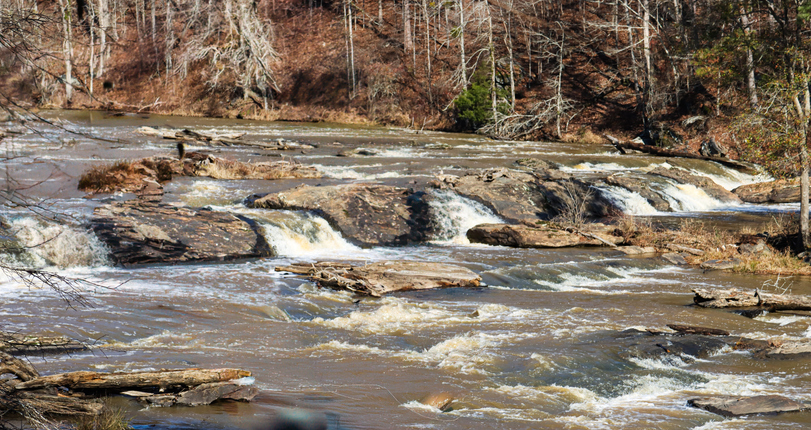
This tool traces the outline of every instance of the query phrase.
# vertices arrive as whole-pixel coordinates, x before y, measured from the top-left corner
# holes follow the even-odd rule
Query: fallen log
[[[13,355],[29,355],[58,354],[86,350],[88,349],[87,345],[63,336],[41,336],[25,335],[14,333],[6,333],[0,332],[0,350]]]
[[[280,139],[272,143],[242,140],[244,134],[240,133],[208,134],[188,129],[179,130],[171,129],[161,129],[145,126],[136,130],[137,133],[150,136],[157,136],[165,139],[189,142],[205,145],[211,145],[230,146],[239,145],[256,147],[275,150],[286,150],[311,149],[315,146]]]
[[[73,372],[39,377],[17,384],[14,388],[18,390],[28,390],[49,387],[58,387],[62,386],[71,389],[86,390],[105,389],[122,391],[158,387],[163,390],[170,388],[184,387],[188,388],[208,383],[228,381],[250,376],[252,372],[236,369],[201,369],[165,370],[153,372],[107,373],[84,371]]]
[[[692,326],[673,324],[668,324],[667,327],[679,333],[686,334],[694,334],[714,336],[728,336],[731,334],[729,332],[724,330],[704,327]]]
[[[758,174],[757,169],[752,165],[747,163],[716,156],[705,156],[698,154],[664,148],[640,143],[628,142],[622,142],[615,138],[609,138],[609,140],[616,149],[622,154],[627,154],[626,150],[634,150],[656,156],[669,157],[674,157],[712,161],[748,174]]]
[[[699,306],[707,308],[728,308],[751,307],[765,308],[776,311],[783,310],[811,310],[811,298],[800,296],[764,293],[757,290],[753,292],[747,292],[737,289],[719,289],[713,290],[696,288],[692,291],[695,293],[694,299],[694,303]]]
[[[307,276],[321,287],[349,290],[358,293],[379,297],[384,294],[396,291],[417,290],[447,287],[478,287],[481,279],[477,274],[463,267],[440,263],[418,262],[380,262],[361,266],[352,266],[347,264],[325,263],[307,263],[281,267],[276,267],[275,271],[284,271]]]

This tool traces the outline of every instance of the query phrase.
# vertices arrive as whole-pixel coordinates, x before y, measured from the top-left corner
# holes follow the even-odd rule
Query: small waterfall
[[[57,267],[61,269],[77,267],[94,267],[109,264],[106,248],[91,232],[77,229],[70,226],[35,219],[30,217],[11,219],[9,233],[14,236],[25,251],[14,256],[10,254],[4,257],[16,259],[14,263],[37,268],[52,267]]]
[[[355,254],[364,250],[348,242],[322,218],[308,213],[304,213],[288,211],[268,211],[270,215],[255,219],[264,226],[266,239],[278,256],[295,257],[314,255],[332,255],[336,253]]]
[[[607,185],[596,188],[609,200],[619,207],[625,214],[632,215],[652,215],[660,213],[643,197],[637,193],[621,187]]]
[[[481,204],[450,191],[434,191],[430,202],[433,218],[437,226],[436,240],[460,244],[469,244],[466,234],[469,229],[479,224],[492,223],[505,223],[502,219],[497,216],[489,209]]]
[[[668,184],[660,194],[668,201],[674,211],[695,212],[709,211],[729,205],[707,195],[705,191],[691,184],[679,184],[674,182]]]

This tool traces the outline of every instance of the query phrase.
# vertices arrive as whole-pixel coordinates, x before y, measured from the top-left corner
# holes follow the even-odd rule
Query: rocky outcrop
[[[440,188],[448,188],[463,196],[479,202],[490,208],[500,217],[508,221],[516,223],[522,222],[531,224],[539,220],[548,220],[576,209],[585,218],[596,218],[603,217],[617,210],[613,203],[603,197],[601,193],[594,189],[589,184],[557,170],[545,170],[541,169],[530,172],[525,172],[506,169],[493,169],[477,172],[472,172],[460,177],[445,175],[433,184]]]
[[[688,405],[724,416],[729,417],[757,414],[774,414],[788,412],[795,412],[809,409],[809,405],[795,401],[785,397],[776,395],[763,395],[759,396],[716,396],[697,398],[688,400]]]
[[[702,190],[708,195],[722,202],[727,203],[740,204],[741,200],[738,196],[706,177],[694,175],[682,169],[671,169],[660,167],[656,167],[648,173],[671,179],[681,184],[687,184],[692,185]]]
[[[426,240],[431,231],[432,222],[430,217],[428,201],[429,194],[392,186],[365,184],[347,184],[343,185],[318,187],[312,186],[301,186],[288,191],[261,196],[257,195],[249,198],[246,203],[250,206],[256,208],[298,210],[305,210],[313,212],[324,218],[346,238],[357,245],[368,247],[394,245],[401,245],[411,242],[420,242]]]
[[[342,263],[332,263],[328,262],[295,264],[291,266],[276,267],[276,271],[288,272],[306,276],[322,287],[346,290],[378,297],[388,293],[397,291],[420,290],[447,287],[479,287],[481,279],[477,274],[464,267],[440,263],[404,261],[387,261],[358,266]]]
[[[471,242],[522,248],[554,248],[580,246],[600,246],[611,245],[615,246],[622,243],[624,238],[612,235],[615,228],[601,224],[587,224],[579,228],[567,228],[553,223],[540,223],[533,227],[525,225],[487,224],[478,225],[467,232],[467,237]]]
[[[218,261],[272,256],[272,251],[265,239],[263,228],[251,220],[237,215],[205,209],[195,209],[135,200],[122,203],[115,203],[97,208],[91,221],[91,228],[102,242],[108,247],[111,257],[119,264],[128,265],[158,263],[179,263],[197,261]]]
[[[800,201],[800,178],[794,178],[792,179],[784,179],[768,182],[744,185],[736,188],[732,191],[743,201],[749,203],[788,203]]]

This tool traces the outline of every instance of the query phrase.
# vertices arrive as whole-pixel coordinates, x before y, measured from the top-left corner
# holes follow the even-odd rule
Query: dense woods
[[[628,136],[642,132],[645,140],[666,145],[705,141],[708,135],[748,158],[771,165],[773,173],[786,174],[799,168],[797,140],[803,139],[811,107],[808,91],[809,67],[807,6],[800,0],[759,1],[677,0],[443,0],[224,0],[4,0],[2,4],[2,87],[5,98],[47,106],[93,107],[199,115],[258,117],[270,119],[364,121],[439,129],[477,130],[498,138],[571,137],[588,129],[625,131]]]

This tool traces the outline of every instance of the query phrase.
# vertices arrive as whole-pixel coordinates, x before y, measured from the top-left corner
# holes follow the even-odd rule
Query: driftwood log
[[[754,166],[746,163],[722,157],[712,156],[706,156],[698,154],[664,148],[632,142],[623,142],[611,136],[605,135],[611,143],[621,154],[626,154],[628,150],[634,150],[656,156],[685,158],[712,161],[748,174],[757,174],[758,172]]]
[[[732,289],[694,289],[694,303],[699,306],[709,308],[730,308],[753,307],[764,308],[777,311],[782,310],[811,310],[811,298],[800,296],[766,293],[756,290],[752,292],[747,292],[734,288]]]
[[[114,390],[125,390],[149,388],[157,387],[164,390],[171,387],[181,387],[188,388],[207,383],[228,381],[251,376],[250,372],[237,369],[186,369],[184,370],[165,370],[154,372],[108,373],[84,371],[66,373],[39,377],[17,384],[14,389],[23,390],[62,386],[70,389],[89,390],[103,389]]]
[[[283,271],[306,276],[322,287],[348,290],[377,297],[393,291],[418,290],[446,287],[476,287],[480,285],[481,278],[469,269],[463,267],[440,263],[418,262],[382,262],[359,266],[342,263],[325,263],[305,263],[275,268],[276,271]]]
[[[251,401],[258,393],[258,389],[250,385],[252,381],[239,380],[251,376],[250,372],[237,369],[193,369],[124,373],[74,372],[45,376],[40,376],[28,363],[0,351],[0,375],[9,374],[17,377],[0,384],[0,413],[5,410],[12,410],[27,416],[34,412],[34,417],[44,414],[59,415],[99,415],[104,409],[104,404],[95,395],[115,393],[137,398],[144,403],[155,406],[171,406],[176,404],[190,406],[205,405],[221,399]]]
[[[0,351],[6,352],[13,355],[31,355],[58,354],[78,351],[87,350],[88,346],[82,343],[63,336],[47,336],[25,335],[17,333],[8,333],[0,332]]]
[[[208,145],[231,146],[238,145],[258,147],[266,149],[279,150],[312,149],[313,146],[296,142],[286,141],[280,139],[272,143],[242,140],[243,134],[239,133],[213,134],[207,134],[192,130],[186,129],[179,130],[171,129],[161,129],[145,126],[136,130],[137,133],[152,136],[157,136],[166,139],[175,140],[183,142],[192,142],[197,144]]]

